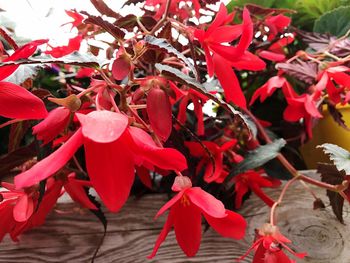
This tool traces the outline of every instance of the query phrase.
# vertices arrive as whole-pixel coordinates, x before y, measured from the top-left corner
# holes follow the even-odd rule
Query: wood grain
[[[154,222],[153,218],[157,211],[167,200],[166,195],[150,195],[137,200],[131,198],[122,210],[117,214],[107,213],[109,222],[108,233],[95,262],[141,263],[146,262],[154,263],[159,262],[181,263],[186,262],[232,262],[246,251],[254,237],[254,229],[267,222],[269,209],[263,205],[259,199],[253,195],[245,204],[243,209],[239,212],[245,216],[249,225],[245,239],[240,241],[223,238],[210,229],[204,233],[200,250],[195,258],[186,258],[176,243],[173,231],[169,235],[159,250],[154,260],[149,260],[145,257],[149,254],[164,222],[166,215]],[[89,262],[97,244],[101,238],[103,230],[97,219],[87,211],[77,208],[73,203],[59,203],[56,210],[49,217],[45,225],[21,236],[21,242],[15,244],[7,237],[1,245],[0,256],[0,262]],[[306,251],[310,254],[305,260],[296,262],[329,263],[350,263],[350,232],[347,226],[338,222],[333,215],[329,206],[323,210],[313,210],[313,198],[300,186],[296,183],[287,193],[284,204],[278,210],[278,220],[282,233],[294,242],[292,247],[299,251]],[[324,191],[312,187],[323,200],[328,204]],[[274,199],[278,196],[279,190],[267,191]],[[350,223],[349,215],[345,212],[344,219],[346,224]],[[243,262],[251,262],[253,256],[249,255]],[[344,210],[349,210],[347,205]]]

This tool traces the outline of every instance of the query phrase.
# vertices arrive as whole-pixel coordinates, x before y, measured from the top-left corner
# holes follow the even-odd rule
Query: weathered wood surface
[[[222,238],[211,229],[204,233],[200,250],[195,258],[186,258],[176,243],[173,231],[167,237],[154,260],[149,260],[145,257],[150,253],[166,217],[164,215],[155,222],[153,218],[157,211],[167,200],[166,195],[148,195],[139,200],[130,200],[119,214],[107,214],[109,222],[108,233],[106,237],[95,262],[139,263],[144,262],[165,262],[169,263],[198,262],[232,262],[246,251],[254,238],[254,229],[266,222],[268,218],[268,210],[254,194],[245,204],[241,212],[248,221],[249,226],[246,238],[240,241]],[[88,212],[80,209],[69,202],[58,206],[55,212],[50,215],[45,225],[22,235],[20,243],[13,243],[7,237],[1,245],[0,256],[0,262],[89,262],[96,246],[102,236],[102,227],[95,217]],[[313,211],[313,199],[299,184],[295,184],[286,194],[284,205],[278,209],[278,219],[282,233],[295,242],[292,247],[300,251],[307,251],[309,255],[308,259],[299,262],[326,263],[350,263],[350,231],[347,226],[336,221],[329,206],[324,210]],[[327,204],[327,200],[324,192],[312,187]],[[267,191],[275,199],[280,191]],[[346,224],[350,223],[349,213],[345,213],[344,217]],[[251,262],[253,255],[249,255],[243,262]],[[344,210],[349,210],[347,205]]]

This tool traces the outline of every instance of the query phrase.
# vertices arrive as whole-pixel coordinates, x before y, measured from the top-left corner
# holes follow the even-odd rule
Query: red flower
[[[268,60],[273,61],[279,62],[285,60],[285,54],[284,47],[289,44],[291,44],[294,40],[294,35],[292,35],[290,36],[284,37],[280,39],[274,43],[266,50],[259,51],[257,52],[259,56],[263,58]]]
[[[48,114],[43,101],[24,88],[15,84],[8,82],[0,81],[0,116],[8,118],[23,119],[40,119],[45,118]]]
[[[42,121],[38,124],[33,127],[33,134],[36,135],[38,140],[42,140],[44,145],[51,141],[60,133],[65,129],[69,121],[70,114],[70,110],[64,107],[57,107],[49,113],[47,117]]]
[[[260,102],[265,102],[266,98],[270,96],[274,93],[277,88],[282,88],[285,94],[287,94],[293,91],[288,81],[282,76],[278,75],[278,76],[271,77],[266,83],[255,91],[251,99],[250,104],[251,106],[256,100],[256,99],[260,98]]]
[[[336,67],[331,67],[320,73],[318,78],[318,82],[315,86],[315,90],[320,92],[326,89],[327,92],[329,96],[329,99],[335,104],[340,103],[342,99],[341,94],[345,92],[345,88],[350,87],[350,77],[346,72],[350,71],[349,67],[341,66],[334,66]],[[338,87],[338,88],[334,85],[333,81],[341,87]],[[346,99],[344,99],[344,102],[346,102]]]
[[[150,166],[154,165],[162,169],[171,170],[184,170],[187,166],[185,157],[175,149],[157,147],[150,135],[138,128],[134,127],[128,127],[128,117],[122,114],[103,110],[104,111],[93,111],[86,115],[80,114],[76,114],[82,126],[65,144],[49,156],[39,162],[30,169],[15,177],[15,181],[16,187],[21,187],[30,186],[39,182],[47,178],[52,175],[64,166],[70,159],[81,145],[84,144],[87,170],[92,184],[104,203],[111,211],[115,212],[119,210],[127,200],[134,178],[134,165],[145,165]]]
[[[39,45],[41,45],[45,43],[49,40],[36,40],[31,42],[30,42],[15,50],[15,52],[10,56],[4,59],[2,62],[7,62],[16,61],[22,59],[26,59],[32,55],[33,55]],[[1,66],[0,69],[0,80],[2,80],[6,78],[12,74],[19,66],[20,65],[7,65],[5,66]]]
[[[163,214],[166,210],[170,209],[166,222],[156,242],[152,254],[147,258],[153,258],[172,227],[174,227],[176,238],[179,245],[186,255],[190,257],[194,256],[197,252],[199,248],[202,234],[201,221],[201,214],[205,217],[210,226],[222,236],[238,239],[244,238],[247,223],[241,215],[225,209],[223,204],[213,196],[198,187],[192,187],[191,181],[188,177],[178,176],[175,180],[172,190],[180,193],[175,196],[158,211],[156,218]]]
[[[190,151],[190,154],[201,159],[196,169],[197,175],[205,165],[204,180],[209,183],[214,181],[218,182],[218,180],[222,182],[222,174],[224,171],[223,166],[224,152],[233,147],[237,144],[237,139],[232,139],[221,146],[221,147],[213,142],[207,141],[202,141],[202,143],[208,150],[212,154],[213,160],[214,158],[215,170],[214,168],[212,160],[207,152],[200,143],[196,142],[185,142],[186,147],[188,147]]]
[[[233,14],[228,15],[225,5],[221,4],[220,8],[214,20],[206,31],[197,29],[194,31],[194,35],[199,41],[204,49],[209,77],[213,75],[214,71],[224,90],[227,102],[232,102],[241,107],[246,108],[246,100],[242,91],[238,80],[232,68],[233,67],[238,69],[261,70],[265,68],[265,63],[260,59],[258,57],[247,51],[253,37],[253,24],[250,18],[249,11],[245,8],[243,12],[243,23],[240,25],[227,26],[226,23],[232,21],[233,17]],[[231,42],[241,36],[237,46],[229,46],[222,44]]]
[[[55,58],[59,58],[63,56],[67,55],[75,51],[78,51],[80,48],[81,43],[82,39],[83,39],[81,35],[78,35],[77,37],[71,38],[66,46],[63,46],[53,47],[49,45],[49,50],[46,50],[45,53],[50,55]]]
[[[272,16],[271,16],[265,19],[265,25],[269,27],[270,30],[268,40],[272,40],[278,33],[282,33],[285,29],[290,24],[291,20],[291,18],[283,15],[284,14],[278,14],[280,15]]]
[[[6,183],[2,183],[2,186],[9,190],[0,192],[3,199],[0,203],[0,242],[6,234],[9,233],[13,241],[18,241],[18,236],[22,233],[32,228],[43,224],[47,215],[52,209],[61,193],[61,186],[58,187],[55,185],[48,187],[37,210],[33,210],[37,204],[38,197],[38,193],[35,189],[15,190],[14,186]]]
[[[288,105],[284,112],[283,116],[286,121],[295,122],[303,119],[304,124],[306,129],[306,131],[309,137],[312,138],[312,118],[317,118],[315,119],[322,118],[322,114],[318,111],[316,103],[317,103],[317,97],[315,94],[311,95],[307,94],[300,95],[302,96],[295,95],[291,97],[286,97]]]
[[[256,171],[252,170],[249,170],[241,174],[236,175],[233,179],[235,183],[235,208],[237,209],[241,208],[243,196],[250,190],[252,191],[262,200],[269,206],[271,207],[275,202],[260,189],[263,187],[268,187],[272,188],[277,187],[281,184],[280,180],[271,178],[264,176],[262,176],[263,170]]]
[[[185,125],[187,119],[187,115],[186,113],[189,102],[192,102],[194,106],[194,112],[196,116],[197,120],[197,134],[200,135],[204,135],[205,130],[204,123],[204,117],[202,108],[204,103],[208,100],[208,98],[200,93],[192,89],[190,89],[186,91],[182,91],[182,95],[178,101],[179,101],[179,108],[177,117],[179,122],[183,125]]]
[[[253,244],[248,250],[239,260],[244,259],[254,248],[255,254],[252,263],[270,263],[274,262],[279,263],[291,263],[296,262],[288,258],[288,256],[283,252],[282,247],[288,251],[295,256],[302,259],[308,254],[304,253],[297,253],[290,249],[285,243],[291,243],[291,241],[282,235],[277,227],[270,224],[265,224],[258,232],[257,240]]]

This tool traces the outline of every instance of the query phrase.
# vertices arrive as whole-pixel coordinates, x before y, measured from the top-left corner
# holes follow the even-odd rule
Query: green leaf
[[[317,146],[317,148],[323,148],[324,153],[328,154],[330,159],[331,159],[339,171],[343,171],[348,175],[350,175],[350,153],[346,150],[334,144],[327,143]]]
[[[162,75],[166,76],[170,79],[172,79],[180,83],[187,85],[204,95],[208,98],[212,100],[228,112],[241,120],[242,123],[252,134],[255,128],[256,127],[250,126],[251,122],[249,122],[246,116],[241,112],[237,110],[231,105],[218,98],[212,94],[206,91],[203,85],[195,79],[185,74],[179,70],[175,68],[162,64],[156,63],[155,65],[156,69],[160,71]]]
[[[229,12],[232,12],[234,8],[234,7],[239,6],[237,7],[242,7],[246,5],[247,4],[254,4],[269,8],[273,7],[274,4],[276,0],[231,0],[226,6]]]
[[[343,182],[345,175],[343,172],[338,171],[337,167],[333,164],[319,163],[317,167],[317,172],[321,174],[321,181],[326,183],[335,185],[340,184]],[[329,199],[332,210],[335,215],[340,222],[343,223],[343,210],[344,198],[339,194],[335,192],[327,190],[327,195]]]
[[[314,30],[315,32],[324,33],[328,33],[335,36],[339,37],[345,35],[350,28],[350,6],[342,6],[335,9],[324,14],[316,20],[314,26]]]
[[[77,51],[68,55],[58,58],[54,58],[49,55],[44,55],[32,57],[27,59],[23,59],[15,61],[11,61],[2,63],[0,63],[0,68],[1,66],[10,65],[20,65],[41,64],[51,64],[49,63],[63,64],[76,65],[86,67],[101,67],[109,63],[105,60],[100,60],[90,53],[81,53]]]
[[[194,74],[197,79],[197,74],[193,64],[180,52],[176,49],[169,43],[168,43],[166,39],[162,38],[157,38],[153,36],[149,35],[147,35],[144,39],[145,42],[152,48],[160,49],[160,50],[164,51],[169,54],[175,55],[175,56],[183,61],[191,70]]]
[[[281,149],[285,146],[286,142],[284,139],[278,139],[273,141],[273,142],[269,144],[263,145],[252,151],[250,151],[244,156],[244,160],[238,164],[230,174],[231,175],[228,176],[232,178],[235,175],[239,174],[251,169],[254,169],[263,165],[269,161],[275,158],[279,153]]]

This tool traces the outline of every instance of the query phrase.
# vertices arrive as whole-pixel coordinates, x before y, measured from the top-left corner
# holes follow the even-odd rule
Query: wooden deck
[[[195,258],[186,258],[176,243],[173,231],[169,235],[159,250],[154,260],[149,260],[145,257],[150,253],[166,217],[164,215],[155,222],[153,218],[157,211],[168,199],[163,195],[148,195],[139,200],[130,200],[119,214],[107,214],[109,223],[107,236],[95,262],[105,263],[110,262],[124,263],[159,262],[180,263],[189,262],[210,262],[231,263],[246,251],[253,239],[254,229],[266,222],[268,217],[268,209],[262,205],[260,200],[253,195],[245,204],[241,212],[247,220],[249,225],[248,231],[245,239],[240,241],[223,238],[210,229],[204,233],[200,250]],[[49,217],[45,225],[22,235],[20,243],[14,243],[7,237],[1,245],[0,256],[0,262],[89,262],[102,233],[102,227],[98,220],[87,211],[81,210],[71,203],[61,203]],[[307,259],[299,262],[328,263],[350,263],[350,228],[337,221],[331,212],[329,206],[324,210],[313,211],[313,199],[297,182],[287,193],[285,200],[286,207],[280,207],[278,214],[279,224],[283,233],[294,242],[294,247],[299,251],[306,251],[310,254]],[[320,197],[328,204],[324,191],[316,190]],[[350,219],[346,212],[343,219],[349,225]],[[251,262],[253,255],[249,255],[243,262]],[[272,197],[278,197],[278,191],[270,192]],[[344,210],[348,210],[347,204]]]

